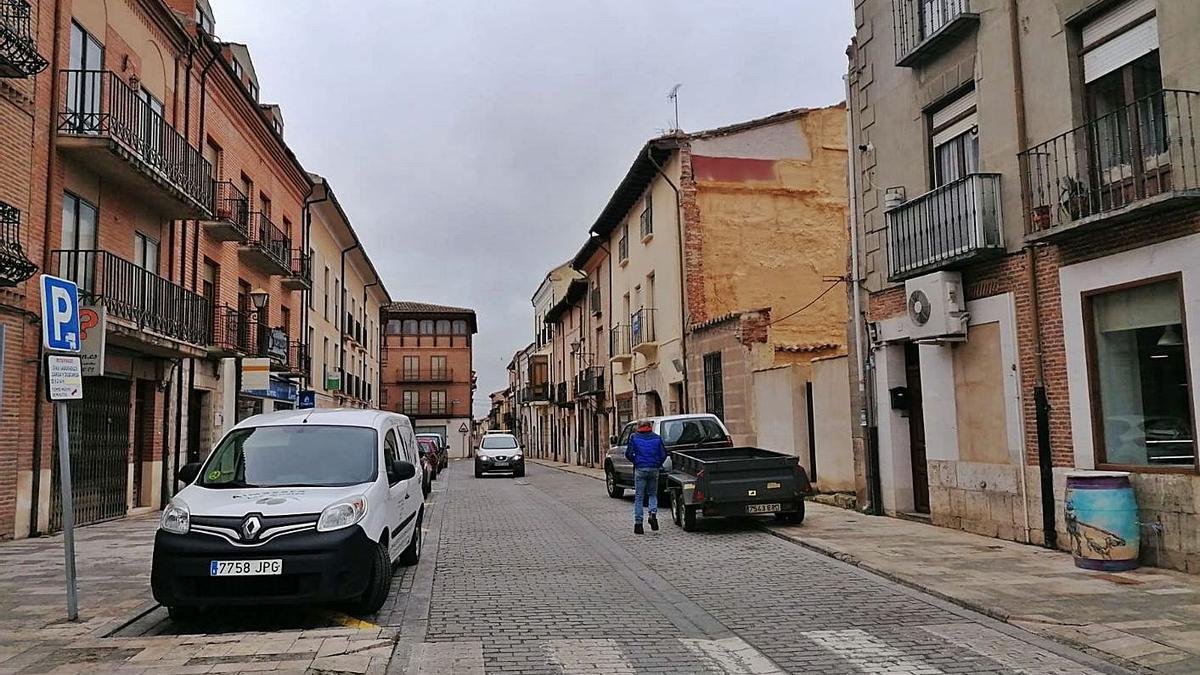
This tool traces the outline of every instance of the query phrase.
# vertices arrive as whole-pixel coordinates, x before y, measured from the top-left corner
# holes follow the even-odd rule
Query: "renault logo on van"
[[[260,519],[257,515],[250,515],[243,522],[241,528],[242,539],[246,541],[253,541],[260,533],[262,529],[262,523]]]

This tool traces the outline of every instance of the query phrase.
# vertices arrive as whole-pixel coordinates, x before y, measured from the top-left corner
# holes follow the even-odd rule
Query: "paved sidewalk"
[[[805,523],[798,526],[779,526],[764,520],[769,531],[807,547],[1025,629],[1152,672],[1200,673],[1200,577],[1151,567],[1120,573],[1091,572],[1076,568],[1069,554],[900,519],[869,516],[809,501]],[[552,467],[603,480],[603,471],[541,460],[531,460]]]
[[[313,669],[327,672],[384,673],[400,628],[387,615],[389,607],[369,621],[358,621],[332,609],[290,610],[273,613],[241,610],[206,618],[191,626],[173,625],[152,599],[149,582],[153,538],[157,525],[157,513],[78,528],[76,540],[80,606],[79,622],[66,622],[62,536],[0,542],[0,673],[205,673],[271,670],[302,673]],[[408,575],[399,570],[393,581],[393,596]]]

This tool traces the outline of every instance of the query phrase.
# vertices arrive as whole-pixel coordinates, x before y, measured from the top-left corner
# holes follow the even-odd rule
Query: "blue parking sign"
[[[298,393],[297,409],[311,409],[315,407],[315,391],[311,390],[303,390]]]
[[[46,350],[78,353],[81,349],[78,292],[77,285],[72,281],[48,275],[41,275],[41,298],[43,343]]]

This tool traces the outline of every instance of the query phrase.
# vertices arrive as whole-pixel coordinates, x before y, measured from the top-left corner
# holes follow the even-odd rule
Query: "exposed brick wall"
[[[688,325],[706,322],[710,318],[705,307],[704,298],[703,236],[700,220],[700,212],[697,200],[698,196],[698,187],[695,180],[690,147],[685,143],[679,148],[680,172],[680,206],[682,215],[686,316]]]

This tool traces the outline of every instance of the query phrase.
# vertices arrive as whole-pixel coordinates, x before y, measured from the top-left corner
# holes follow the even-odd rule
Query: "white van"
[[[257,415],[240,423],[225,435],[205,462],[181,466],[177,478],[187,484],[163,510],[154,548],[151,589],[156,600],[168,608],[172,618],[184,619],[203,607],[281,603],[350,602],[358,613],[377,612],[388,596],[393,563],[416,564],[421,554],[423,503],[421,467],[411,421],[403,415],[369,410],[311,409]]]

